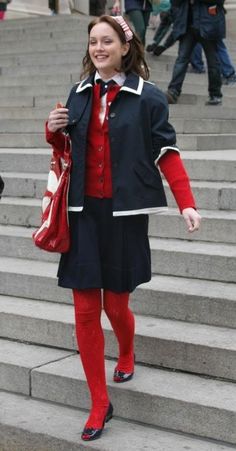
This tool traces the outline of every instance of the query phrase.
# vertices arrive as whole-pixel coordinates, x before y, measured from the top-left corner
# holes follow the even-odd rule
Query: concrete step
[[[236,210],[236,183],[222,182],[218,182],[192,181],[191,185],[195,196],[198,207],[199,208],[219,210]],[[17,197],[17,196],[30,198],[33,197],[41,199],[46,189],[47,181],[47,174],[30,173],[6,172],[2,171],[1,174],[5,183],[4,196]],[[176,203],[174,198],[167,183],[164,183],[167,196],[168,204],[171,207],[176,207]]]
[[[135,346],[136,362],[167,368],[173,368],[192,373],[204,374],[231,380],[236,380],[236,330],[205,325],[189,324],[182,321],[176,321],[136,315],[136,329]],[[0,296],[0,315],[1,337],[9,339],[70,350],[77,350],[74,326],[74,307],[55,303]],[[106,355],[112,358],[117,358],[117,343],[111,325],[104,314],[102,320],[106,341]]]
[[[1,55],[1,67],[11,67],[13,71],[15,66],[24,66],[42,65],[46,66],[51,64],[56,66],[55,69],[55,73],[57,68],[59,69],[61,67],[57,67],[67,64],[78,64],[78,68],[80,68],[81,62],[81,57],[76,50],[70,49],[70,51],[62,50],[62,48],[60,52],[55,52],[29,53],[25,55],[24,54],[6,55]]]
[[[235,219],[236,221],[236,213],[232,211],[226,211],[202,210],[200,211],[202,218],[202,227],[197,233],[188,235],[183,224],[183,218],[176,209],[169,209],[167,214],[162,215],[150,215],[149,230],[149,235],[164,238],[192,239],[190,241],[201,241],[229,243],[235,244],[236,236]]]
[[[39,85],[45,85],[49,86],[62,85],[64,84],[67,85],[72,82],[72,75],[68,72],[66,73],[59,73],[55,75],[51,74],[42,74],[40,73],[37,75],[28,74],[20,77],[16,76],[17,75],[11,77],[7,76],[2,76],[0,79],[1,83],[1,87],[0,89],[8,87],[9,88],[26,86],[30,87],[34,86],[38,88]],[[77,70],[77,82],[78,80],[78,68]],[[12,74],[13,72],[12,68],[11,70]],[[74,78],[76,75],[74,73]]]
[[[37,346],[0,339],[1,344],[0,349],[1,374],[0,377],[0,389],[3,390],[11,391],[27,395],[31,394],[30,380],[32,369],[46,364],[50,362],[54,362],[61,359],[66,358],[74,354],[74,352],[57,349],[53,349],[48,347]]]
[[[200,151],[205,150],[229,150],[234,149],[236,136],[235,134],[220,134],[222,135],[214,134],[178,134],[177,139],[178,146],[182,150]],[[22,130],[22,133],[0,133],[0,147],[13,147],[20,148],[24,147],[28,148],[39,147],[48,147],[48,145],[45,141],[44,133],[27,133]],[[47,104],[52,108],[54,107],[55,103],[59,100],[63,102],[65,101],[64,95],[57,94],[59,95],[51,98],[35,98],[34,102],[41,106]]]
[[[195,118],[199,120],[206,119],[235,119],[236,111],[234,107],[228,107],[224,105],[220,105],[216,108],[212,108],[212,106],[198,105],[198,107],[191,105],[184,105],[180,103],[180,104],[169,105],[170,117],[181,118]]]
[[[55,75],[55,69],[54,65],[47,66],[43,64],[39,65],[40,64],[35,64],[32,66],[25,66],[27,67],[22,66],[14,67],[14,72],[11,66],[7,67],[1,67],[1,79],[3,78],[8,79],[10,84],[12,78],[19,77],[21,82],[22,77],[29,76],[36,76],[37,74],[40,76]],[[60,74],[68,74],[74,77],[79,75],[79,68],[78,63],[76,64],[72,62],[65,67],[63,66],[60,67]]]
[[[232,383],[207,379],[197,376],[152,368],[136,365],[135,379],[128,384],[115,384],[112,380],[114,362],[106,361],[107,381],[111,400],[114,404],[116,415],[129,420],[170,429],[176,431],[210,438],[235,444],[236,440],[235,432],[236,428],[236,386]],[[90,402],[85,378],[78,355],[69,355],[64,351],[58,351],[48,348],[1,340],[2,389],[10,391],[13,387],[15,392],[28,395],[31,386],[31,397],[54,402],[77,408],[89,408]],[[52,360],[48,365],[44,360]]]
[[[236,210],[236,183],[216,182],[192,181],[191,184],[198,208],[210,209],[217,210]],[[168,205],[171,207],[176,207],[176,203],[174,198],[168,185],[165,182],[165,190],[167,195]]]
[[[236,135],[232,133],[230,134],[214,134],[209,133],[208,135],[200,134],[189,134],[178,134],[177,139],[177,143],[180,149],[187,150],[195,150],[199,151],[204,150],[214,150],[235,149]]]
[[[85,41],[86,39],[87,24],[79,25],[78,27],[77,23],[75,27],[74,25],[69,31],[65,25],[63,30],[53,29],[52,31],[47,27],[43,30],[38,29],[33,32],[31,29],[24,29],[20,28],[10,32],[3,32],[3,30],[0,30],[1,42],[6,44],[8,46],[12,45],[13,49],[15,42],[33,43],[38,42],[55,42],[59,40],[61,41],[63,31],[63,42],[70,42],[74,45],[76,41],[81,43],[81,39]]]
[[[169,276],[153,275],[152,280],[148,283],[141,286],[135,290],[131,297],[131,304],[132,308],[137,314],[176,320],[234,328],[236,319],[236,288],[235,284],[229,284],[220,282]],[[2,295],[15,296],[32,300],[48,301],[66,304],[72,304],[72,299],[71,290],[67,289],[62,289],[57,286],[56,274],[58,264],[52,263],[5,257],[0,257],[0,292]]]
[[[191,180],[219,181],[232,182],[236,182],[236,154],[235,150],[215,150],[214,152],[210,151],[194,152],[196,151],[180,152],[183,159]],[[1,152],[0,157],[1,159]]]
[[[235,150],[204,151],[198,152],[184,151],[180,152],[183,159],[191,180],[217,181],[232,182],[236,182],[236,154]],[[1,170],[10,172],[23,172],[28,173],[32,172],[37,173],[47,173],[49,168],[49,161],[52,150],[44,148],[30,149],[1,148],[0,151],[0,164]],[[27,112],[28,108],[21,110],[21,116],[23,112],[28,115],[33,113]],[[38,109],[39,114],[44,110]],[[37,113],[37,109],[31,109],[36,113]],[[46,111],[43,120],[44,121],[46,117]]]
[[[158,451],[182,451],[187,448],[193,451],[226,451],[235,448],[227,444],[219,443],[188,436],[182,434],[151,427],[128,421],[122,421],[115,417],[112,422],[107,424],[102,436],[98,441],[94,441],[92,445],[81,442],[80,437],[86,418],[86,413],[79,410],[42,401],[10,393],[0,392],[0,401],[5,416],[0,421],[0,436],[5,438],[0,440],[1,451],[37,451],[41,450],[60,451],[80,451],[82,445],[84,450],[110,451],[112,446],[112,451],[142,451],[148,447],[148,451],[156,451],[158,442]]]
[[[236,266],[236,246],[219,243],[206,243],[177,240],[151,238],[150,242],[152,254],[152,272],[158,274],[201,279],[214,280],[225,282],[235,282]],[[32,230],[24,227],[0,226],[0,255],[4,256],[44,261],[53,262],[58,262],[58,254],[53,253],[43,252],[33,245],[32,240]]]
[[[136,365],[136,372],[135,379],[129,384],[116,384],[111,381],[115,363],[107,360],[106,365],[108,375],[107,380],[111,399],[114,403],[117,415],[124,418],[156,426],[166,427],[170,429],[220,440],[235,444],[236,440],[236,407],[235,403],[236,397],[236,388],[235,384],[206,379],[186,374],[166,371]],[[86,391],[86,382],[78,356],[73,356],[61,361],[46,365],[32,371],[32,396],[38,398],[61,403],[78,407],[89,407],[89,397]]]
[[[34,95],[41,96],[49,96],[53,97],[62,95],[69,94],[71,87],[72,89],[72,85],[68,82],[67,84],[57,85],[52,86],[42,85],[38,85],[36,90],[35,86],[23,86],[1,87],[1,90],[0,88],[1,97],[16,96],[36,96]]]
[[[189,235],[184,224],[183,218],[176,209],[169,209],[166,213],[159,215],[150,215],[150,220],[149,233],[153,236],[164,238],[190,239],[193,241],[205,241],[216,242],[235,243],[236,237],[236,231],[235,227],[236,213],[233,211],[218,211],[202,210],[201,213],[203,220],[203,225],[198,233]],[[41,213],[41,200],[33,198],[29,199],[19,198],[7,198],[3,197],[1,201],[0,216],[0,224],[7,225],[33,227],[38,227],[40,223]]]
[[[234,133],[236,126],[236,120],[208,119],[198,120],[194,119],[172,118],[171,121],[172,124],[175,128],[177,134],[190,134],[188,135],[197,134],[221,134]],[[29,133],[41,133],[46,117],[47,119],[49,112],[41,119],[36,119],[29,116],[25,118],[20,117],[16,118],[11,117],[11,120],[8,118],[5,119],[1,117],[0,122],[0,130],[5,133],[20,133],[24,132]],[[45,83],[50,87],[50,80],[48,84],[45,77]],[[65,76],[62,74],[61,79]],[[67,77],[68,81],[69,83],[69,77]],[[53,86],[53,80],[52,83]]]
[[[220,281],[225,282],[235,282],[236,268],[236,246],[223,244],[194,242],[190,242],[178,240],[151,238],[150,242],[152,254],[152,269],[153,273],[177,276]]]
[[[87,42],[87,35],[86,37],[82,35],[82,39],[78,39],[73,41],[74,45],[68,40],[58,42],[57,40],[49,40],[51,39],[46,40],[44,39],[40,41],[31,40],[25,41],[25,40],[18,42],[13,46],[12,45],[0,47],[0,56],[22,55],[26,56],[28,53],[29,55],[34,54],[40,53],[42,55],[43,53],[63,51],[70,51],[74,46],[74,50],[77,47],[81,57],[84,53],[85,55],[85,50]]]
[[[14,36],[21,29],[23,34],[34,34],[34,32],[53,31],[68,31],[68,26],[72,31],[81,28],[84,32],[87,25],[90,21],[91,17],[82,14],[80,15],[59,15],[55,17],[46,16],[24,18],[6,21],[1,25],[1,34],[5,36],[10,35]]]

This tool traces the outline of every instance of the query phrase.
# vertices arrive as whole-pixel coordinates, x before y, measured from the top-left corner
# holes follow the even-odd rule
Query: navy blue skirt
[[[58,285],[67,288],[78,289],[101,288],[116,292],[131,292],[139,285],[151,279],[151,264],[150,249],[148,237],[148,215],[140,215],[112,217],[112,199],[99,199],[91,197],[86,197],[83,212],[69,212],[69,216],[71,239],[71,246],[69,251],[61,256],[58,272]]]

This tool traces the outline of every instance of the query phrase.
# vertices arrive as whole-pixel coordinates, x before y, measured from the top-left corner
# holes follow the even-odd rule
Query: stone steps
[[[197,120],[195,119],[173,118],[171,121],[173,126],[174,126],[177,134],[197,134],[195,133],[204,134],[221,134],[234,133],[236,128],[236,119],[214,119],[216,120],[208,119]],[[41,133],[44,127],[45,120],[48,116],[48,112],[43,118],[37,118],[27,117],[19,119],[11,117],[11,121],[9,118],[5,118],[5,119],[1,117],[0,122],[0,130],[4,131],[4,133]],[[24,112],[29,115],[28,111]]]
[[[224,282],[235,282],[236,266],[236,247],[231,244],[211,243],[193,241],[175,240],[155,238],[150,238],[150,242],[152,254],[152,267],[153,273],[201,279],[216,280]],[[6,256],[20,258],[53,262],[58,262],[58,254],[43,252],[32,244],[32,230],[22,227],[0,226],[0,240],[1,256]]]
[[[202,180],[212,182],[235,182],[236,180],[236,154],[235,150],[227,150],[213,151],[202,151],[198,153],[189,151],[181,151],[182,158],[192,181]],[[51,150],[49,147],[47,148],[28,149],[24,148],[19,149],[11,148],[0,148],[0,167],[8,172],[31,173],[48,173]]]
[[[183,120],[187,121],[195,119],[201,121],[204,125],[204,120],[207,120],[208,125],[212,128],[212,122],[214,125],[214,121],[218,122],[219,121],[224,124],[227,120],[231,121],[235,121],[236,109],[228,107],[222,106],[215,108],[204,106],[197,107],[189,105],[178,104],[176,105],[170,105],[170,114],[171,122],[178,120]],[[40,119],[45,121],[48,116],[49,110],[49,106],[33,106],[33,101],[34,97],[31,98],[27,97],[16,97],[16,104],[11,106],[7,104],[7,99],[0,99],[2,104],[6,106],[0,106],[0,114],[1,119],[15,119],[20,117],[22,119]],[[25,106],[19,110],[20,103],[19,100],[25,104],[28,102],[29,106]],[[50,98],[51,107],[53,107],[52,101]],[[11,104],[14,99],[12,97],[11,101]]]
[[[137,365],[136,378],[128,384],[116,384],[111,381],[115,363],[107,359],[106,363],[108,384],[110,397],[115,406],[116,414],[125,419],[159,427],[170,428],[174,431],[193,434],[231,443],[235,443],[236,419],[236,387],[234,383],[214,380],[193,375]],[[11,392],[14,387],[16,392],[27,395],[31,393],[32,397],[65,405],[78,408],[88,408],[90,403],[86,383],[80,361],[77,355],[70,355],[69,352],[4,340],[1,340],[1,359],[3,371],[2,388]],[[13,371],[17,385],[13,384],[12,377]]]
[[[48,450],[53,451],[81,451],[80,434],[84,426],[85,416],[84,412],[60,405],[42,401],[11,393],[0,392],[0,400],[2,408],[4,412],[4,419],[0,425],[0,435],[4,437],[4,446],[2,443],[2,451],[44,451]],[[148,447],[148,451],[156,451],[158,442],[158,451],[182,451],[186,448],[195,451],[227,451],[235,448],[222,443],[218,445],[216,442],[195,438],[178,433],[175,433],[156,428],[141,425],[134,422],[126,421],[122,421],[116,417],[116,412],[112,422],[107,424],[100,441],[94,441],[92,445],[84,443],[82,448],[85,450],[110,451],[112,442],[112,451],[119,451],[125,450],[134,451],[142,451]]]
[[[227,182],[210,182],[192,181],[191,185],[199,208],[207,209],[234,210],[236,209],[236,184]],[[4,193],[4,197],[25,197],[41,199],[45,191],[47,183],[47,174],[29,173],[6,172],[2,172],[2,176],[4,179],[6,186]],[[174,198],[171,193],[169,188],[165,182],[168,204],[171,208],[176,206]]]
[[[236,319],[236,288],[234,284],[205,280],[159,275],[153,275],[152,279],[149,283],[141,285],[132,295],[132,308],[137,314],[168,319],[213,325],[217,326],[234,328]],[[33,300],[48,301],[55,303],[72,304],[71,291],[57,287],[56,275],[57,271],[57,263],[12,258],[8,257],[0,257],[0,280],[1,294]]]
[[[235,224],[236,215],[234,211],[221,211],[201,210],[201,214],[204,222],[204,226],[198,234],[189,235],[186,230],[183,224],[183,219],[176,209],[169,209],[165,214],[150,216],[150,234],[153,236],[182,239],[190,239],[194,241],[199,241],[222,242],[235,244],[236,233]],[[41,210],[41,200],[32,198],[4,198],[1,199],[0,220],[1,224],[16,226],[36,227],[40,224]]]
[[[188,133],[184,134],[178,133],[178,146],[183,150],[199,151],[206,150],[220,150],[224,149],[229,150],[233,150],[236,139],[236,134],[232,133],[222,134],[213,133],[205,134],[190,134]],[[21,133],[0,133],[0,147],[19,148],[25,147],[28,148],[48,147],[43,131],[43,122],[42,125],[42,133],[31,133],[22,131]],[[50,103],[52,109],[58,100],[63,101],[62,97],[59,96],[51,101],[47,98],[46,102]],[[38,98],[41,105],[42,105],[42,98]]]
[[[236,380],[236,331],[232,329],[176,321],[148,316],[142,316],[136,315],[136,333],[135,344],[136,362],[167,368],[172,368],[193,373],[198,373],[231,380]],[[77,347],[74,328],[74,310],[73,306],[41,301],[0,296],[0,315],[1,337],[24,342],[76,351]],[[114,335],[109,322],[103,315],[103,327],[106,339],[106,356],[115,359],[117,354],[117,346]]]

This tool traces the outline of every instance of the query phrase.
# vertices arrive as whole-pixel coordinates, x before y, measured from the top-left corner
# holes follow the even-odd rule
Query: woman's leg
[[[105,290],[104,293],[104,309],[111,323],[113,329],[118,341],[119,345],[119,357],[116,369],[122,372],[127,373],[133,373],[134,369],[134,343],[135,323],[134,316],[132,312],[128,307],[129,297],[129,292],[121,293],[116,293],[111,291]]]
[[[145,45],[145,41],[146,31],[149,21],[150,16],[150,12],[143,11],[139,10],[131,10],[133,11],[129,11],[128,15],[129,19],[133,24],[135,31],[138,35],[143,45]]]
[[[99,429],[103,427],[103,423],[109,403],[109,399],[106,385],[104,351],[104,336],[101,324],[101,289],[88,289],[86,290],[73,290],[75,314],[76,333],[80,355],[90,392],[92,403],[92,408],[85,427]]]

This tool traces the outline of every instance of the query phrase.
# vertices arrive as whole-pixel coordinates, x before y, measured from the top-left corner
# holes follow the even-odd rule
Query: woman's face
[[[129,47],[129,43],[122,44],[116,31],[108,24],[104,22],[102,22],[95,25],[92,29],[90,33],[89,42],[89,48],[88,48],[90,57],[94,65],[103,79],[107,79],[111,78],[120,70],[122,57],[128,53]]]

